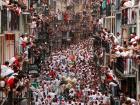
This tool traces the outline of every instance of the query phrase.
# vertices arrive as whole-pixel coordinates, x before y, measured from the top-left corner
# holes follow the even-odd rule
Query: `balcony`
[[[124,8],[126,9],[122,9],[121,13],[122,11],[122,25],[135,25],[136,23],[136,13],[134,9],[132,8]]]
[[[116,60],[114,67],[115,65],[115,72],[116,72],[122,76],[123,78],[128,77],[136,77],[136,72],[132,67],[132,59],[120,57],[119,56]]]

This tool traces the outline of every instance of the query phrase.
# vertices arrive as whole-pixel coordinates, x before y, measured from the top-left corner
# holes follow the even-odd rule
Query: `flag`
[[[68,13],[65,12],[64,15],[64,21],[67,22],[68,22],[68,17],[69,19]]]
[[[13,88],[15,83],[14,80],[15,77],[14,76],[10,76],[7,81],[8,82],[6,82],[9,87],[12,88]]]
[[[3,77],[12,75],[14,72],[11,68],[6,66],[7,65],[1,65],[1,75],[2,79]]]
[[[111,0],[107,0],[107,3],[108,5],[111,4]]]
[[[103,10],[107,8],[106,7],[107,1],[105,0],[103,0],[102,4],[102,8]]]

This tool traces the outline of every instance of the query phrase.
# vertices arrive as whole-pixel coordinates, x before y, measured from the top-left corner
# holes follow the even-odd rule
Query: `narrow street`
[[[0,0],[0,105],[140,105],[140,29],[140,0]]]
[[[110,98],[111,95],[110,90],[111,89],[109,86],[106,75],[111,73],[112,71],[109,69],[111,68],[101,67],[96,68],[98,67],[94,64],[96,64],[93,59],[93,54],[92,43],[91,39],[87,39],[82,41],[75,45],[70,45],[70,47],[65,50],[53,52],[50,57],[46,60],[44,65],[42,65],[42,70],[40,75],[39,78],[34,81],[39,83],[39,86],[35,88],[33,87],[32,86],[34,101],[35,105],[51,105],[49,104],[56,105],[111,105]]]

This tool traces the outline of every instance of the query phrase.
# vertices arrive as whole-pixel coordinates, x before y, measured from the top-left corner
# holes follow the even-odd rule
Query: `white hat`
[[[139,38],[139,36],[135,36],[135,40],[138,40]]]
[[[135,40],[135,38],[133,38],[129,41],[132,42],[136,41]]]
[[[135,41],[131,44],[137,44],[137,42]]]
[[[28,51],[25,51],[24,54],[28,54]]]

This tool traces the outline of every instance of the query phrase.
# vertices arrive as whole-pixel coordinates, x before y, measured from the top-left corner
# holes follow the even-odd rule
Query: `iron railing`
[[[13,92],[14,91],[10,91],[6,97],[0,96],[1,101],[0,99],[0,105],[33,105],[33,100],[32,91],[30,90],[29,89],[24,97],[20,96],[16,96]]]

